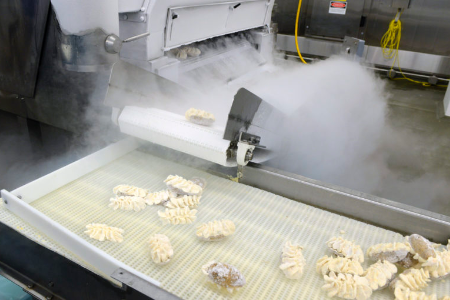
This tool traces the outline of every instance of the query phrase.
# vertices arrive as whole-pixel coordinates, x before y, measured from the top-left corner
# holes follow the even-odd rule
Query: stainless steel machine
[[[225,260],[240,266],[247,279],[247,286],[235,296],[244,299],[324,298],[320,291],[321,278],[311,269],[302,289],[277,275],[280,245],[287,239],[302,239],[311,266],[324,252],[324,242],[333,235],[346,234],[366,248],[374,243],[403,241],[403,234],[419,233],[436,242],[446,243],[450,232],[450,217],[263,166],[257,163],[270,155],[279,137],[278,128],[282,113],[249,90],[239,89],[234,98],[225,127],[206,127],[188,122],[180,115],[153,107],[156,100],[176,101],[192,91],[178,83],[179,75],[188,70],[225,59],[237,51],[257,51],[263,63],[273,38],[271,19],[274,0],[214,1],[206,0],[60,1],[51,2],[39,1],[32,5],[8,5],[8,11],[2,10],[11,29],[1,37],[8,35],[12,49],[0,48],[0,53],[14,59],[14,41],[22,41],[23,53],[11,66],[2,64],[0,85],[2,107],[19,115],[72,130],[82,130],[74,120],[93,106],[83,105],[83,100],[101,106],[101,113],[126,137],[84,158],[12,191],[2,190],[0,208],[0,273],[14,281],[35,297],[44,299],[220,299],[229,296],[208,286],[201,274],[201,265],[211,260]],[[231,239],[213,244],[200,243],[195,238],[195,225],[161,226],[157,214],[158,207],[148,207],[142,212],[112,210],[107,205],[113,186],[125,182],[154,191],[164,188],[163,179],[170,174],[179,174],[186,177],[201,176],[208,181],[198,213],[198,221],[204,222],[219,218],[231,218],[237,223],[237,234]],[[326,19],[321,18],[325,5],[329,11],[329,1],[305,1],[310,15],[305,24],[311,28],[304,35],[326,38],[325,43],[350,36],[361,39],[360,27],[371,23],[369,18],[362,24],[366,3],[348,0],[345,6],[347,15],[341,12]],[[212,39],[238,33],[252,36],[249,42],[217,55],[181,60],[170,54],[173,49],[188,46],[195,47]],[[174,261],[164,266],[154,266],[149,258],[147,241],[149,234],[163,232],[170,236],[175,249]],[[105,222],[125,228],[124,242],[115,244],[92,241],[84,233],[85,225],[91,222]],[[21,26],[32,33],[21,38],[14,28],[14,16],[29,11]],[[285,50],[290,50],[291,37],[278,35],[277,45]],[[450,292],[450,286],[438,282],[430,286],[430,292]],[[343,48],[359,54],[361,47],[352,48],[356,40],[348,37]],[[393,296],[386,290],[373,297],[388,299]],[[320,55],[306,50],[307,41],[301,44],[305,53]],[[435,74],[446,74],[440,64]],[[393,1],[393,5],[406,5],[404,1]],[[366,47],[364,57],[371,57]],[[63,113],[70,106],[72,114]],[[58,104],[65,96],[68,102]]]
[[[328,57],[339,52],[342,41],[346,35],[366,41],[362,62],[382,68],[391,68],[392,61],[383,58],[380,44],[381,38],[388,28],[389,22],[395,18],[398,9],[403,10],[401,17],[402,23],[402,37],[400,47],[400,65],[405,71],[423,75],[425,79],[433,75],[440,78],[446,78],[450,75],[449,62],[450,46],[448,41],[444,38],[450,31],[447,17],[450,7],[447,1],[436,0],[430,1],[393,0],[373,1],[369,0],[361,1],[354,0],[340,1],[346,3],[345,7],[337,9],[330,8],[330,1],[322,0],[303,0],[301,10],[299,29],[300,52],[315,56]],[[280,1],[275,10],[274,21],[278,23],[279,32],[276,45],[283,50],[296,52],[294,40],[295,14],[298,1]]]

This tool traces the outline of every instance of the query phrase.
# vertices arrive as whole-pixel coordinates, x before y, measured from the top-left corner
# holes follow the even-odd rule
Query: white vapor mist
[[[410,132],[405,132],[389,123],[387,116],[390,110],[387,105],[389,96],[385,88],[385,82],[372,72],[356,63],[339,57],[335,57],[312,64],[306,65],[295,62],[276,60],[274,65],[259,66],[254,64],[255,58],[249,59],[249,55],[258,55],[246,53],[216,67],[206,75],[200,71],[186,74],[192,76],[184,81],[197,91],[201,91],[201,95],[187,104],[211,111],[216,115],[220,125],[224,125],[235,93],[239,88],[244,87],[274,106],[287,116],[279,124],[280,145],[276,150],[277,156],[264,164],[286,171],[397,201],[446,214],[450,214],[450,210],[442,211],[442,204],[450,190],[445,177],[439,176],[434,169],[426,168],[421,160],[422,150],[410,146],[418,143],[416,135]],[[233,64],[239,64],[238,73],[249,72],[250,76],[236,79]],[[232,77],[232,82],[225,80]]]
[[[286,70],[270,80],[255,86],[253,91],[288,115],[281,126],[283,140],[280,146],[278,158],[270,162],[271,165],[282,169],[325,181],[344,184],[335,178],[349,177],[352,170],[366,160],[376,149],[383,129],[386,103],[383,93],[383,82],[358,64],[341,58],[332,58],[315,64],[306,66],[299,66]]]

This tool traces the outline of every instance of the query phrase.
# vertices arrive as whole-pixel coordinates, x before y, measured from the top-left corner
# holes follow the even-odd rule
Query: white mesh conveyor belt
[[[344,237],[360,244],[365,252],[370,245],[383,242],[404,241],[400,234],[331,213],[260,190],[221,178],[138,151],[134,151],[62,187],[31,203],[37,209],[86,240],[127,265],[161,282],[163,288],[185,299],[222,299],[226,298],[241,299],[327,299],[326,294],[321,290],[324,280],[315,270],[315,263],[319,258],[328,253],[325,243],[329,238],[340,235],[341,230],[345,231]],[[108,206],[113,187],[119,184],[129,184],[155,191],[165,188],[163,181],[168,174],[177,174],[187,178],[198,176],[206,178],[209,183],[199,204],[196,223],[189,225],[161,225],[157,212],[162,206],[151,206],[140,212],[113,210]],[[201,266],[211,260],[216,260],[234,265],[244,274],[248,284],[235,294],[231,295],[209,283],[201,271]],[[279,268],[281,248],[287,239],[304,246],[304,254],[307,264],[303,278],[297,281],[287,279]],[[219,242],[203,242],[196,238],[195,229],[199,223],[224,218],[234,220],[237,233]],[[155,233],[162,233],[169,237],[176,253],[168,265],[158,266],[151,261],[148,243],[149,237]],[[85,225],[94,221],[125,229],[123,243],[99,242],[84,235]],[[43,243],[40,233],[35,231],[0,205],[0,220],[39,243]],[[437,280],[423,291],[441,296],[450,294],[450,282]],[[71,254],[70,249],[64,249],[44,238],[46,246],[88,267]],[[387,290],[373,293],[372,299],[393,299],[393,295]],[[364,265],[368,266],[367,258]]]

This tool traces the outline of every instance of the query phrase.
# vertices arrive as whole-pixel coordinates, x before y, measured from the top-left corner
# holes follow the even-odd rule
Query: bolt
[[[253,159],[253,152],[249,150],[248,150],[245,156],[245,161],[251,161],[249,160]]]
[[[141,16],[140,19],[143,23],[145,20],[145,16]]]
[[[46,297],[47,300],[50,300],[54,297],[51,295]]]
[[[141,11],[145,11],[145,7],[141,7]]]
[[[126,14],[124,14],[123,17],[124,20],[127,20],[128,19],[128,15]]]
[[[29,284],[26,286],[30,289],[33,288],[33,284]]]
[[[4,200],[4,203],[7,204],[8,204],[8,202],[5,198]]]

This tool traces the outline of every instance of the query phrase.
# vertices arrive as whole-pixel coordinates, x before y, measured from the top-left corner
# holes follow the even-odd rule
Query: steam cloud
[[[202,90],[203,96],[193,104],[214,112],[224,126],[234,94],[241,87],[245,87],[286,114],[286,118],[280,121],[281,143],[276,151],[278,155],[264,164],[280,169],[312,178],[372,194],[418,207],[450,215],[450,209],[443,211],[442,206],[450,190],[446,180],[431,169],[427,169],[421,161],[421,155],[419,149],[410,146],[416,144],[417,135],[391,126],[387,117],[389,110],[385,83],[372,72],[356,63],[337,57],[309,65],[279,61],[272,65],[266,65],[258,68],[261,72],[254,72],[256,58],[248,59],[249,55],[258,55],[248,53],[234,58],[234,63],[240,64],[240,71],[246,68],[252,75],[242,80],[234,78],[233,82],[225,80],[227,76],[232,77],[233,63],[229,61],[225,67],[215,66],[216,72],[191,77],[184,81],[194,88]]]
[[[180,83],[194,92],[179,99],[164,99],[154,104],[155,107],[182,114],[192,106],[215,113],[217,126],[225,126],[233,98],[239,88],[245,87],[284,113],[287,117],[279,123],[279,132],[282,137],[276,152],[278,156],[264,163],[270,166],[319,180],[343,186],[419,207],[450,215],[450,207],[444,209],[450,190],[446,177],[437,173],[436,169],[421,160],[421,150],[417,145],[437,144],[424,150],[431,152],[437,151],[438,143],[419,141],[415,133],[390,126],[386,93],[384,81],[358,64],[338,57],[307,65],[276,59],[273,64],[262,65],[261,56],[253,49],[241,51],[247,37],[239,36],[234,38],[222,39],[201,47],[204,56],[221,56],[226,50],[235,49],[234,55],[217,62],[181,74]],[[89,148],[98,147],[118,138],[109,118],[111,110],[100,103],[90,103],[80,119],[88,125],[85,134],[76,138],[77,143]],[[27,174],[29,168],[42,168],[42,175],[55,168],[55,164],[62,166],[67,163],[67,158],[55,156],[51,163],[53,167],[47,167],[47,163],[34,161],[30,155],[29,164],[10,164],[5,161],[0,164],[6,170],[19,169],[18,174]],[[23,184],[34,178],[21,177],[21,181],[16,178],[0,178],[1,187]],[[74,156],[82,156],[86,152],[73,147]],[[0,149],[2,153],[9,154],[6,141]],[[33,153],[32,149],[22,147],[24,154]],[[16,135],[5,137],[14,143]],[[105,83],[98,84],[106,88]],[[104,93],[99,89],[98,94]]]

